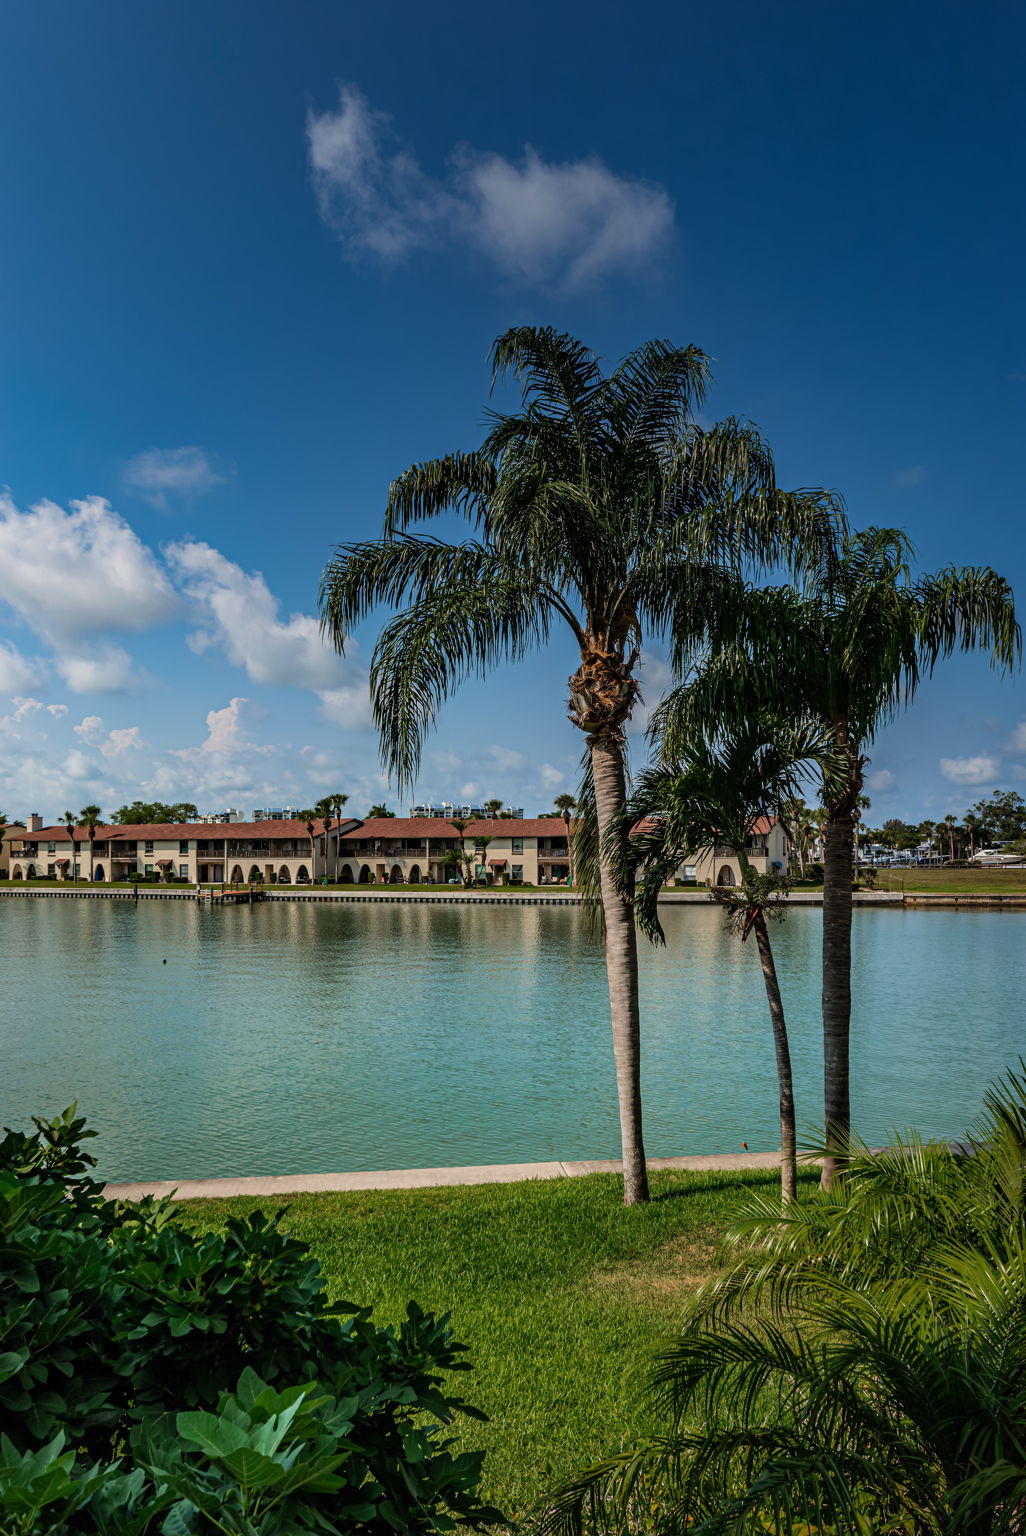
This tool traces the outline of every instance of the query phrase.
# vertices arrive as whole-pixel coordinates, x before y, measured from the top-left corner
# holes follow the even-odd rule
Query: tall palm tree
[[[623,888],[634,891],[639,924],[652,942],[665,942],[658,914],[658,898],[665,883],[685,858],[711,849],[718,843],[728,843],[736,852],[742,873],[740,886],[713,891],[727,912],[728,924],[744,941],[754,931],[770,1015],[776,1061],[781,1142],[781,1192],[784,1203],[795,1200],[797,1184],[797,1142],[791,1063],[785,1015],[766,916],[782,918],[789,881],[772,874],[760,875],[752,866],[745,849],[760,820],[778,814],[780,805],[796,797],[799,781],[826,752],[828,746],[819,727],[803,731],[782,723],[751,718],[722,735],[716,743],[698,742],[685,760],[670,760],[643,773],[621,817],[616,847],[618,880]]]
[[[477,836],[473,839],[475,848],[480,856],[481,862],[484,867],[485,876],[487,873],[487,849],[494,839],[494,836]]]
[[[341,825],[341,811],[348,800],[348,796],[339,792],[335,792],[319,799],[314,808],[314,815],[323,819],[324,827],[325,853],[325,867],[327,870],[327,843],[331,832],[333,818]],[[336,838],[333,871],[333,877],[337,882],[339,857],[338,838]]]
[[[805,575],[802,588],[752,588],[743,615],[715,637],[716,651],[698,686],[682,689],[666,703],[661,723],[670,749],[691,739],[697,721],[714,727],[753,710],[789,711],[824,726],[831,739],[831,782],[823,785],[823,960],[824,1118],[830,1150],[823,1163],[824,1183],[833,1182],[850,1135],[849,1043],[851,1007],[851,941],[854,838],[868,745],[881,725],[908,703],[939,661],[956,650],[989,649],[993,665],[1010,669],[1021,657],[1021,638],[1010,585],[989,568],[949,568],[913,579],[909,569],[910,545],[900,530],[873,528],[843,535],[823,565]]]
[[[94,848],[96,827],[100,822],[102,813],[100,807],[95,805],[88,805],[79,812],[78,824],[86,826],[89,849],[89,883],[93,883],[94,863]]]
[[[818,557],[838,515],[835,502],[823,493],[779,491],[769,449],[750,425],[729,420],[706,431],[693,420],[709,384],[709,362],[700,349],[647,341],[605,375],[595,354],[577,340],[550,328],[516,327],[499,336],[492,349],[493,380],[512,376],[521,386],[521,409],[492,415],[482,447],[410,467],[391,486],[382,539],[339,547],[322,575],[321,621],[340,651],[350,628],[381,603],[400,609],[379,635],[371,665],[372,703],[385,765],[403,787],[415,780],[424,739],[446,699],[466,676],[524,657],[565,624],[580,662],[569,682],[569,718],[583,732],[599,825],[606,832],[626,800],[625,729],[640,691],[634,675],[643,635],[669,636],[677,665],[705,631],[711,607],[734,591],[723,570],[784,560],[799,566]],[[599,869],[627,1204],[648,1197],[642,1128],[636,934],[629,900],[617,890],[606,860]],[[408,531],[411,526],[451,512],[464,516],[476,535],[457,545]]]
[[[73,813],[66,810],[61,819],[68,830],[72,848],[70,873],[73,881],[77,879],[75,833],[77,829],[77,822]]]
[[[451,862],[453,867],[458,871],[462,885],[467,889],[474,883],[471,874],[472,856],[467,854],[465,842],[466,833],[470,823],[469,819],[455,818],[448,823],[456,830],[459,844],[458,852]]]

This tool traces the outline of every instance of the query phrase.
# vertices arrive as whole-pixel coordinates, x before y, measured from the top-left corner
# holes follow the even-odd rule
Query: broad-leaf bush
[[[457,1414],[481,1415],[445,1387],[448,1373],[470,1370],[445,1318],[427,1316],[412,1301],[400,1327],[376,1326],[367,1308],[329,1301],[316,1259],[281,1227],[281,1216],[230,1220],[224,1233],[195,1234],[179,1220],[170,1201],[106,1202],[82,1143],[92,1134],[71,1109],[54,1122],[37,1121],[34,1135],[7,1131],[0,1150],[0,1536],[82,1531],[124,1536],[218,1530],[266,1535],[290,1531],[442,1532],[498,1519],[478,1498],[481,1453],[454,1454],[450,1433]]]

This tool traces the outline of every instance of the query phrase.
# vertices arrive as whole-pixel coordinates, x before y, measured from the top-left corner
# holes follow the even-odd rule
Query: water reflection
[[[0,906],[7,996],[0,1116],[14,1124],[77,1099],[102,1133],[100,1170],[109,1177],[194,1176],[609,1156],[617,1150],[617,1122],[604,967],[576,909],[272,903],[217,912],[191,903],[21,900]],[[1020,1010],[1026,960],[1018,915],[859,911],[855,931],[854,1106],[861,1130],[871,1139],[907,1123],[933,1134],[957,1134],[975,1112],[982,1088],[1023,1049]],[[650,1152],[722,1151],[772,1145],[776,1126],[772,1045],[756,954],[725,932],[721,915],[709,907],[687,907],[666,912],[667,948],[643,952],[644,1086]],[[819,912],[801,909],[773,933],[792,1035],[799,1120],[814,1122],[821,1094],[819,1036]]]

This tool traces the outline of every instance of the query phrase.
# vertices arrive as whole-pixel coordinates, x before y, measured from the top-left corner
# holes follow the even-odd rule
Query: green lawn
[[[655,1173],[652,1204],[624,1209],[621,1180],[609,1175],[474,1187],[294,1197],[286,1225],[316,1252],[333,1296],[371,1305],[382,1322],[399,1318],[409,1297],[429,1310],[451,1310],[456,1336],[468,1345],[475,1372],[457,1385],[491,1416],[488,1425],[467,1424],[464,1445],[486,1447],[486,1495],[511,1515],[526,1508],[545,1487],[656,1426],[657,1420],[640,1400],[648,1363],[660,1340],[674,1330],[684,1296],[716,1267],[717,1240],[741,1185],[776,1185],[775,1174]],[[274,1200],[193,1201],[183,1208],[189,1220],[202,1229],[220,1224],[228,1214],[276,1207]]]
[[[950,869],[941,867],[914,869],[881,869],[877,871],[876,889],[884,891],[928,892],[962,894],[1011,893],[1026,893],[1026,869]]]

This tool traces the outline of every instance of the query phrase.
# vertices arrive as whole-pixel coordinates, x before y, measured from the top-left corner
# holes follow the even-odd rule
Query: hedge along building
[[[283,884],[311,883],[333,873],[337,835],[356,824],[351,817],[329,827],[317,817],[312,839],[304,820],[215,824],[205,823],[96,826],[92,848],[92,878],[97,882],[129,880],[139,874],[182,879],[200,884],[258,881]],[[28,828],[8,840],[8,877],[13,880],[38,878],[65,879],[90,878],[90,853],[87,829],[77,826],[73,835],[65,825],[42,826],[40,817],[32,816]]]
[[[339,842],[339,879],[345,882],[385,884],[447,883],[461,876],[447,859],[460,852],[460,835],[451,822],[431,817],[369,819],[342,833]],[[463,847],[471,857],[471,873],[477,878],[490,878],[497,884],[518,883],[541,884],[566,882],[571,872],[568,824],[558,818],[514,819],[498,818],[471,821],[463,834]]]

